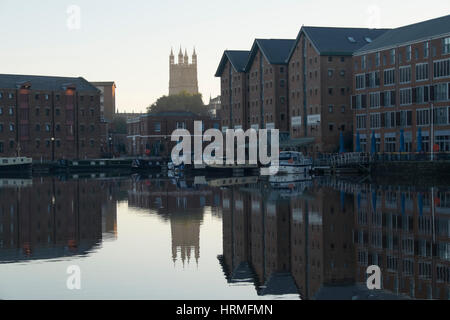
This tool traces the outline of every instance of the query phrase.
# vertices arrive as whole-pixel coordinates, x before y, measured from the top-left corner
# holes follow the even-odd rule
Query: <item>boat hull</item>
[[[0,158],[0,172],[2,175],[15,174],[19,174],[26,175],[30,173],[31,173],[32,167],[32,159],[30,158],[25,158],[21,157],[23,158]]]
[[[280,165],[278,172],[278,174],[285,174],[289,175],[300,174],[308,174],[311,172],[312,168],[312,166],[310,165]]]

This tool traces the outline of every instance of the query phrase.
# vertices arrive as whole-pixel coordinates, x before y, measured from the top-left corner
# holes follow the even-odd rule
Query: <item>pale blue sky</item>
[[[364,27],[396,27],[450,14],[450,0],[407,1],[377,0],[342,1],[280,0],[276,1],[246,0],[235,1],[197,0],[187,1],[121,0],[39,0],[0,0],[0,21],[2,32],[0,44],[0,73],[76,76],[82,76],[91,81],[115,81],[118,87],[117,96],[117,107],[122,111],[142,111],[160,96],[168,93],[168,56],[172,46],[177,53],[181,44],[191,52],[195,45],[199,58],[199,84],[205,100],[220,93],[220,82],[213,77],[224,49],[250,49],[254,38],[295,38],[302,25]],[[69,16],[66,9],[71,5],[77,5],[81,10],[81,29],[72,30],[67,27]]]

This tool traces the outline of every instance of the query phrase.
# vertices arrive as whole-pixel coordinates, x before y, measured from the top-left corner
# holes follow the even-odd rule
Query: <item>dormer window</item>
[[[347,39],[350,41],[348,42],[355,43],[356,43],[356,41],[354,37],[349,36]]]
[[[372,39],[368,37],[365,37],[365,41],[368,43],[371,43],[372,41]]]

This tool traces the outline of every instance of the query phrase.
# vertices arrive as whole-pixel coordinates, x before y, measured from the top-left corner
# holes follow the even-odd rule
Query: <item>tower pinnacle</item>
[[[196,51],[194,46],[194,49],[192,57],[192,64],[196,65],[197,63],[197,56]]]
[[[178,57],[178,62],[179,64],[183,64],[183,55],[181,46],[180,45],[180,49]]]
[[[188,65],[189,63],[189,57],[187,53],[187,48],[185,51],[184,60],[184,64]]]
[[[171,50],[170,59],[170,63],[172,66],[175,62],[175,59],[173,51],[173,47]]]

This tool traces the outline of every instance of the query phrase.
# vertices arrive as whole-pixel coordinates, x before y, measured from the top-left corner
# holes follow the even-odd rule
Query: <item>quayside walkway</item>
[[[436,166],[442,164],[450,164],[450,153],[378,153],[374,154],[366,153],[344,153],[342,154],[329,154],[323,155],[314,161],[314,171],[319,173],[332,174],[359,173],[370,173],[374,167],[385,166],[391,164],[395,164],[404,163],[405,165],[410,164],[423,164],[428,166]]]

